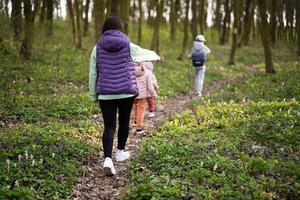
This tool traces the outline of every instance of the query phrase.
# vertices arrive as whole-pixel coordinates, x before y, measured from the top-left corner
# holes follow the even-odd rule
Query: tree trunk
[[[198,28],[197,24],[198,20],[197,13],[197,0],[192,0],[192,18],[191,29],[193,38],[196,38],[198,30],[197,28]]]
[[[138,24],[139,24],[138,27],[138,44],[141,44],[142,40],[142,29],[143,17],[143,13],[142,0],[138,0],[139,15]]]
[[[89,20],[88,16],[90,3],[90,0],[86,0],[85,7],[83,8],[85,8],[84,12],[85,12],[84,22],[83,35],[85,38],[87,35],[87,34],[89,26]]]
[[[171,26],[170,31],[170,39],[171,41],[175,41],[176,39],[176,30],[177,20],[176,13],[175,4],[175,0],[170,0],[170,28]]]
[[[220,35],[221,29],[221,0],[216,0],[216,4],[215,17],[215,23],[214,25],[217,30],[219,35]]]
[[[183,60],[184,59],[187,47],[188,39],[188,34],[189,18],[189,8],[190,0],[186,0],[185,18],[184,25],[184,34],[183,38],[182,49],[181,53],[178,58],[179,60]]]
[[[46,0],[46,21],[47,21],[46,25],[47,29],[47,33],[48,35],[52,35],[53,31],[53,11],[54,9],[53,2],[54,4],[53,0]]]
[[[253,23],[254,12],[255,6],[253,0],[246,0],[245,7],[244,12],[245,10],[245,15],[242,23],[244,26],[242,36],[240,42],[238,46],[240,47],[244,45],[248,45],[250,35],[251,31],[251,28],[253,25],[252,21]]]
[[[14,31],[14,39],[17,40],[21,40],[22,30],[22,8],[21,1],[19,0],[12,0],[12,7],[11,16],[12,24]]]
[[[222,33],[221,37],[220,44],[223,45],[226,43],[227,39],[227,33],[228,35],[227,30],[228,30],[227,28],[227,24],[230,18],[230,11],[229,4],[229,0],[226,0],[225,3],[224,7],[225,11],[225,15],[223,21],[222,29]]]
[[[21,46],[19,52],[20,56],[27,60],[31,59],[32,54],[32,50],[34,35],[34,18],[36,11],[33,11],[31,1],[25,0],[23,1],[24,5],[24,9],[25,23],[25,31]],[[37,9],[37,7],[34,8]]]
[[[266,72],[269,73],[275,73],[275,71],[273,67],[272,54],[270,42],[270,37],[269,39],[270,32],[269,25],[267,19],[267,4],[266,0],[260,0],[258,1],[257,1],[259,9],[260,20],[260,26],[261,38],[264,49],[265,57],[265,62]]]
[[[157,51],[155,52],[159,53],[159,34],[160,24],[163,13],[164,6],[165,0],[160,0],[158,5],[157,8],[157,15],[155,20],[153,36],[152,38],[151,49]]]
[[[39,17],[40,22],[43,23],[45,18],[46,8],[46,0],[41,0],[42,3],[41,10]]]
[[[296,3],[296,21],[297,37],[297,55],[300,56],[300,1],[297,0]]]
[[[67,5],[68,13],[71,23],[72,27],[73,41],[75,45],[76,43],[76,37],[75,22],[73,9],[72,0],[67,0]]]
[[[272,45],[274,45],[276,41],[276,26],[277,22],[276,18],[277,4],[276,6],[277,0],[271,0],[270,16],[271,32],[271,41]]]
[[[122,0],[120,3],[120,8],[123,8],[121,9],[120,10],[120,15],[123,20],[124,24],[124,31],[127,35],[129,32],[129,18],[130,12],[129,14],[130,10],[130,0]]]
[[[106,18],[110,16],[111,16],[111,10],[112,4],[112,0],[106,0]]]
[[[205,6],[205,0],[200,0],[199,5],[199,14],[198,21],[200,29],[200,33],[203,34],[204,34],[205,18],[206,20],[205,14],[205,10],[204,12]]]
[[[80,0],[74,0],[74,6],[76,18],[76,48],[81,48],[82,44],[81,33],[81,15],[82,17],[79,7],[79,3],[78,1]]]
[[[235,64],[235,54],[237,46],[238,29],[239,23],[239,7],[238,0],[233,0],[233,5],[234,19],[232,35],[232,43],[230,55],[229,60],[229,64],[231,65]]]
[[[94,29],[95,41],[97,42],[100,36],[100,33],[104,22],[105,14],[104,15],[105,7],[105,0],[94,0],[93,16],[94,18]]]
[[[111,15],[114,16],[118,16],[120,12],[120,0],[111,0]],[[126,0],[121,0],[124,1]]]

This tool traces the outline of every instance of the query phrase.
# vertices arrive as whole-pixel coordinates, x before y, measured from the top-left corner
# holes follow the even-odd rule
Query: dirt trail
[[[102,171],[103,157],[102,152],[97,156],[95,160],[91,160],[88,169],[88,173],[81,177],[74,189],[74,193],[67,199],[87,199],[115,200],[121,192],[128,179],[128,175],[127,168],[132,160],[136,159],[137,155],[136,154],[139,147],[139,144],[143,137],[135,135],[133,128],[127,142],[126,149],[130,151],[131,157],[129,161],[118,163],[119,162],[114,162],[117,171],[117,175],[113,177],[109,177],[105,176],[103,170]],[[185,109],[187,108],[189,102],[196,99],[195,95],[189,94],[179,95],[175,97],[171,97],[164,101],[158,101],[156,107],[156,117],[152,119],[148,119],[146,114],[145,118],[146,132],[159,129],[163,123],[169,120],[176,115],[181,113]],[[227,84],[238,81],[242,81],[245,77],[240,77],[230,80],[223,80],[212,82],[204,86],[204,95],[212,94]],[[251,73],[254,73],[258,71],[250,67],[246,70]]]

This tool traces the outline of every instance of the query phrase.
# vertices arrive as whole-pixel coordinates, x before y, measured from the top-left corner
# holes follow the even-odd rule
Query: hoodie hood
[[[103,33],[100,38],[99,43],[101,47],[102,48],[107,51],[110,52],[116,52],[129,45],[129,39],[123,32],[116,30],[108,30]]]
[[[196,51],[200,51],[204,48],[202,47],[204,43],[203,42],[195,41],[193,43],[193,50]]]
[[[151,62],[144,62],[141,64],[145,67],[144,68],[152,72],[153,70],[153,63]]]

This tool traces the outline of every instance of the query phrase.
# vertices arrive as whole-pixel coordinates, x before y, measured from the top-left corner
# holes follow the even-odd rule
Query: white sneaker
[[[148,118],[154,118],[155,117],[155,113],[153,112],[149,112],[148,114]]]
[[[199,97],[202,97],[202,93],[200,92],[195,94],[197,95],[195,96]]]
[[[116,157],[116,161],[119,162],[124,161],[128,159],[129,159],[130,155],[129,151],[119,150],[117,148]]]
[[[103,167],[104,173],[108,176],[112,176],[116,174],[116,171],[114,167],[112,159],[108,157],[106,157],[104,162]]]

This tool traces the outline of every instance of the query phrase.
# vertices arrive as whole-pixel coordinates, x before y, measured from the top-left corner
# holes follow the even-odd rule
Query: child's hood
[[[141,64],[145,67],[144,68],[150,71],[153,71],[153,63],[151,62],[144,62]]]
[[[135,67],[135,73],[136,77],[140,77],[145,76],[147,72],[144,66],[143,65],[139,65]]]
[[[203,42],[195,41],[193,43],[193,50],[198,51],[202,50],[203,48],[204,43]]]

